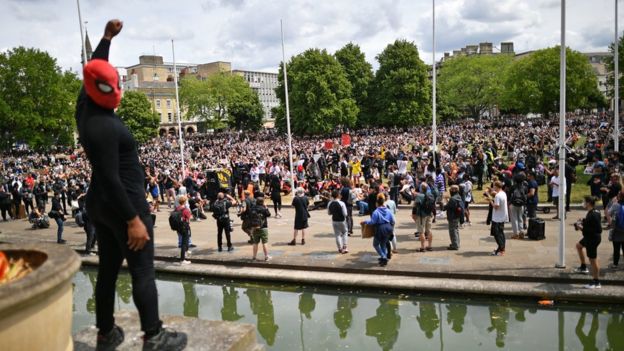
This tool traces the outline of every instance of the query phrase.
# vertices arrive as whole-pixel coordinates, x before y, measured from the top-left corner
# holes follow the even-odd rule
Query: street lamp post
[[[615,0],[615,30],[614,53],[614,150],[619,153],[619,55],[618,20],[618,0]]]
[[[565,123],[566,111],[566,59],[565,28],[566,30],[565,19],[566,9],[565,0],[561,0],[561,32],[560,55],[560,108],[559,113],[560,117],[559,130],[559,201],[558,205],[559,221],[559,258],[556,268],[565,268],[565,220],[566,216],[565,207],[565,196],[566,192],[572,189],[566,189],[565,173],[566,151],[566,127]]]
[[[432,160],[435,167],[436,161],[437,139],[437,133],[436,100],[436,78],[437,73],[436,60],[436,52],[435,29],[435,0],[432,0],[432,60],[433,58],[432,67]]]

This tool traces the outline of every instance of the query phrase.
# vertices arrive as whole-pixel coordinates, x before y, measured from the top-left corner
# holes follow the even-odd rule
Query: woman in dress
[[[308,217],[309,219],[308,207],[309,203],[303,188],[297,188],[292,204],[295,209],[295,218],[293,238],[292,240],[288,245],[294,246],[296,243],[297,235],[298,231],[301,231],[301,244],[304,245],[305,243],[305,229],[308,228]]]

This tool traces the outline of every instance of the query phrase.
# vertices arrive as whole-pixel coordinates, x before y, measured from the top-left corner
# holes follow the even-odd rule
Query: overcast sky
[[[111,62],[116,66],[126,67],[138,63],[138,55],[156,53],[171,62],[171,38],[176,39],[176,55],[178,62],[202,63],[216,61],[231,61],[235,69],[274,71],[281,60],[280,19],[284,19],[286,55],[291,56],[311,47],[325,48],[332,53],[350,41],[359,44],[370,62],[377,68],[375,57],[389,43],[398,38],[414,41],[419,49],[421,57],[427,64],[432,61],[431,35],[432,15],[431,0],[176,0],[81,0],[83,21],[88,21],[87,27],[94,49],[101,36],[106,21],[112,17],[124,20],[124,30],[114,42],[111,52]],[[436,9],[437,55],[486,40],[498,47],[501,41],[514,41],[516,53],[557,45],[560,38],[560,0],[438,0]],[[1,0],[0,26],[0,51],[18,46],[35,47],[49,52],[63,68],[77,70],[80,66],[80,34],[75,0]],[[573,0],[567,2],[567,46],[580,51],[606,51],[614,36],[614,0]]]

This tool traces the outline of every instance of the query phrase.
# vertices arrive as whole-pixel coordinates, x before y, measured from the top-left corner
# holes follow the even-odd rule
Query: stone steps
[[[221,321],[211,321],[178,316],[161,316],[165,326],[187,334],[188,338],[188,343],[185,350],[235,351],[263,351],[264,347],[256,342],[255,325],[245,324]],[[122,327],[125,333],[125,340],[116,350],[123,351],[142,350],[142,341],[138,313],[134,311],[118,311],[115,315],[116,324]],[[95,350],[96,336],[97,330],[94,326],[74,334],[74,351],[88,351]]]

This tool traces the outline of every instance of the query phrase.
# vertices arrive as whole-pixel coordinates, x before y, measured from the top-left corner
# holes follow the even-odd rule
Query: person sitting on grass
[[[589,289],[594,289],[602,287],[599,281],[599,263],[597,257],[597,249],[601,241],[601,234],[602,230],[601,221],[601,216],[599,211],[595,209],[595,198],[591,196],[586,196],[584,200],[583,207],[588,211],[585,218],[575,223],[575,229],[582,231],[583,238],[575,245],[578,253],[581,265],[574,271],[577,273],[586,274],[590,273],[587,267],[583,249],[584,247],[590,262],[593,280],[585,287]]]
[[[266,245],[268,241],[268,223],[267,218],[271,216],[269,209],[264,204],[264,198],[261,197],[256,199],[256,203],[253,205],[249,214],[252,227],[253,255],[252,260],[256,260],[259,242],[262,242],[262,247],[265,261],[268,261],[272,258],[268,255],[268,251]]]

